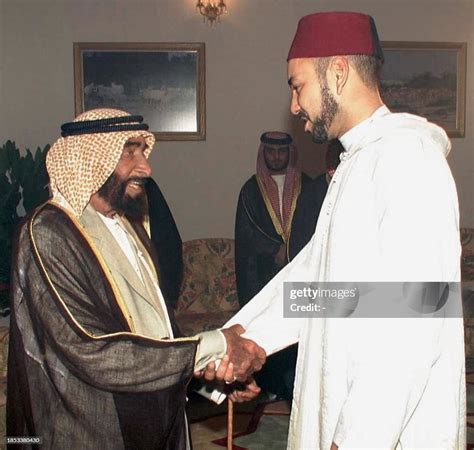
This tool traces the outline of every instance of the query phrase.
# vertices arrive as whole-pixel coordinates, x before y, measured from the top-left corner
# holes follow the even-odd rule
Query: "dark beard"
[[[288,161],[282,161],[284,162],[279,161],[275,163],[269,163],[265,158],[265,161],[266,165],[270,172],[281,172],[287,169],[289,163],[289,159]]]
[[[134,197],[127,195],[126,192],[127,184],[132,181],[137,181],[145,185],[148,179],[143,177],[132,177],[122,181],[114,172],[99,190],[98,195],[107,201],[114,210],[120,215],[125,215],[133,221],[142,222],[147,212],[147,203],[145,190],[140,194]]]
[[[327,85],[321,87],[321,97],[322,111],[320,117],[316,118],[313,124],[312,140],[316,143],[321,144],[329,141],[328,131],[339,109],[339,106]]]

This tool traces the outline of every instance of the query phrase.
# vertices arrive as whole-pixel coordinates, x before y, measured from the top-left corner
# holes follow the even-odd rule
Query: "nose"
[[[150,177],[152,173],[152,170],[148,160],[142,152],[140,152],[137,162],[137,166],[136,168],[138,173],[142,176],[146,177]]]
[[[292,91],[292,95],[290,105],[290,110],[293,115],[298,115],[301,109],[298,103],[297,99],[297,95],[295,91]]]

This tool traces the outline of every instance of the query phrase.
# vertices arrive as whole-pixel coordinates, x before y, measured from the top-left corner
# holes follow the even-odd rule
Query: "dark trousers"
[[[254,374],[257,384],[265,391],[275,394],[278,398],[286,400],[292,399],[297,355],[298,344],[295,344],[275,354],[268,357],[266,362],[261,371]]]

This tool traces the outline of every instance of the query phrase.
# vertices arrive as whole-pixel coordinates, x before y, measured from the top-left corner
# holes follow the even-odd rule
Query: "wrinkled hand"
[[[239,336],[246,331],[241,325],[237,324],[229,328],[221,330],[226,338],[227,346],[227,353],[229,357],[229,361],[233,364],[234,380],[245,382],[253,372],[260,370],[266,359],[265,351],[253,341]]]
[[[233,402],[241,403],[247,401],[251,400],[258,396],[261,391],[261,389],[256,383],[252,376],[246,382],[240,385],[243,389],[238,388],[232,391],[228,396]],[[234,386],[229,386],[231,389]]]
[[[194,372],[194,376],[197,378],[203,378],[208,381],[224,381],[227,383],[231,383],[235,380],[233,371],[234,367],[233,364],[229,360],[229,355],[225,354],[220,364],[216,371],[216,366],[215,362],[210,362],[204,370]]]
[[[281,244],[279,249],[274,258],[276,264],[281,267],[285,266],[287,262],[286,245],[284,242],[283,244]]]

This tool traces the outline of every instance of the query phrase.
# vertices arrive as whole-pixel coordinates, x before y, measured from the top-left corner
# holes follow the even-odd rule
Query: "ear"
[[[343,89],[347,82],[349,74],[349,64],[348,60],[346,56],[335,56],[332,60],[330,66],[328,70],[328,75],[335,85],[335,89],[338,95],[341,95]]]

